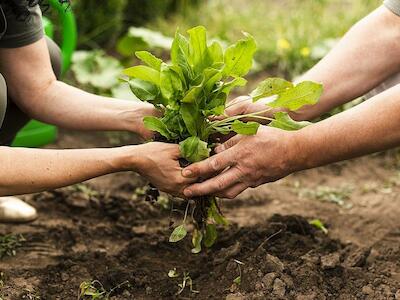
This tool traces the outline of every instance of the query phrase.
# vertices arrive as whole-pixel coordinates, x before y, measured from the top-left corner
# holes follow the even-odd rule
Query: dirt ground
[[[191,253],[189,238],[174,245],[168,242],[170,213],[145,201],[136,188],[145,184],[137,175],[128,173],[105,176],[74,187],[24,197],[27,201],[39,209],[40,217],[36,222],[24,225],[0,225],[0,234],[23,234],[24,240],[14,256],[0,259],[0,298],[5,299],[77,299],[81,283],[98,280],[92,284],[99,290],[112,291],[110,299],[292,299],[302,300],[323,299],[400,299],[400,162],[395,151],[294,174],[283,180],[247,192],[234,200],[221,200],[221,208],[231,224],[228,228],[220,228],[218,242],[210,249],[196,255]],[[99,135],[85,134],[78,142],[75,134],[64,132],[56,147],[73,147],[105,146],[109,143]],[[308,223],[314,219],[320,219],[330,231],[325,234]],[[184,278],[186,273],[186,289],[177,295]],[[171,279],[167,273],[175,268],[178,276]]]

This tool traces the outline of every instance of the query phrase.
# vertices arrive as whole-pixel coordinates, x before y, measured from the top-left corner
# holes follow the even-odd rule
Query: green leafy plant
[[[21,247],[23,242],[25,242],[25,238],[21,235],[16,235],[9,234],[1,236],[0,237],[0,259],[7,256],[15,256],[17,252],[16,253],[17,248]]]
[[[144,118],[144,123],[147,128],[159,133],[161,140],[179,144],[182,156],[186,161],[182,165],[197,162],[209,157],[214,143],[211,137],[215,134],[227,134],[233,132],[244,135],[255,135],[260,125],[256,122],[244,122],[243,119],[250,118],[270,121],[269,126],[290,130],[296,130],[308,125],[308,122],[294,122],[285,110],[295,111],[305,105],[311,105],[317,102],[322,92],[322,85],[311,81],[302,82],[296,85],[281,78],[269,78],[260,83],[250,95],[254,101],[267,97],[272,97],[264,111],[256,113],[223,118],[227,99],[232,89],[238,86],[243,86],[248,82],[243,78],[252,67],[253,56],[257,49],[256,42],[250,34],[244,32],[244,38],[224,49],[218,41],[207,42],[206,28],[199,26],[188,30],[189,39],[177,31],[171,47],[171,63],[166,63],[147,51],[137,51],[135,56],[145,64],[132,67],[124,70],[125,80],[137,98],[151,103],[163,112],[163,116],[159,118],[150,116]],[[200,253],[202,245],[211,248],[217,237],[216,225],[227,225],[228,223],[221,213],[215,197],[201,197],[194,199],[192,209],[188,208],[192,202],[188,201],[183,222],[172,233],[170,242],[178,242],[187,235],[186,226],[190,215],[195,228],[192,234],[193,253]],[[281,107],[282,111],[274,114],[271,113]],[[269,111],[273,117],[262,116]]]
[[[129,286],[129,282],[125,281],[119,284],[113,288],[109,291],[106,290],[102,284],[102,283],[97,280],[92,280],[94,281],[85,281],[80,284],[77,299],[80,300],[106,300],[110,299],[111,294],[117,289],[121,288],[122,286],[127,285]]]

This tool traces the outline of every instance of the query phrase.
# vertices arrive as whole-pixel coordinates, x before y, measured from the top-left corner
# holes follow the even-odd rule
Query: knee
[[[62,56],[61,51],[57,44],[52,40],[46,36],[46,40],[49,51],[53,71],[58,79],[60,78],[62,69]]]
[[[0,73],[0,127],[1,127],[5,117],[7,105],[7,88],[6,83],[4,78]]]

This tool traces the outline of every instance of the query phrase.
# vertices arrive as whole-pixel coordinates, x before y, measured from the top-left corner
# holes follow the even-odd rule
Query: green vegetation
[[[275,74],[293,77],[307,70],[327,52],[337,38],[341,37],[352,25],[381,4],[382,0],[354,0],[350,1],[338,0],[308,0],[296,1],[250,0],[246,1],[234,0],[212,0],[206,1],[199,7],[188,8],[184,14],[176,14],[167,19],[161,18],[154,22],[148,24],[152,29],[159,30],[168,35],[172,36],[175,27],[185,30],[199,24],[203,25],[209,29],[210,35],[230,42],[235,40],[240,36],[242,31],[250,32],[259,42],[259,50],[256,59],[262,69]]]
[[[198,162],[209,157],[214,144],[211,138],[214,134],[228,134],[232,132],[244,135],[255,135],[260,125],[256,122],[244,122],[240,120],[248,117],[270,121],[269,126],[290,130],[296,130],[308,125],[310,122],[295,122],[284,112],[275,113],[273,118],[263,117],[262,114],[275,108],[281,108],[294,111],[305,105],[316,104],[323,90],[322,84],[306,81],[295,85],[283,79],[277,78],[269,78],[261,82],[257,88],[250,94],[254,101],[267,97],[274,97],[263,112],[229,117],[224,116],[227,98],[234,87],[243,86],[248,82],[243,78],[252,67],[253,56],[257,49],[256,42],[250,34],[244,33],[244,38],[224,49],[218,41],[208,42],[205,27],[199,26],[188,30],[189,40],[177,31],[171,47],[171,63],[168,64],[147,51],[137,51],[135,56],[145,64],[125,69],[124,74],[130,79],[124,79],[137,98],[151,103],[164,114],[161,118],[150,116],[144,118],[144,123],[147,128],[160,134],[160,140],[179,144],[182,156],[187,161],[182,164]],[[186,227],[190,208],[192,219],[195,226],[192,237],[193,253],[200,253],[202,244],[207,247],[211,247],[217,238],[216,224],[227,225],[227,221],[222,216],[215,197],[201,197],[187,203],[182,224],[175,228],[170,237],[170,242],[178,242],[187,235]]]
[[[22,235],[18,235],[9,234],[0,236],[0,259],[1,259],[7,256],[15,256],[17,248],[21,247],[23,242],[25,241],[25,239]]]
[[[123,282],[119,284],[110,290],[108,292],[101,283],[97,280],[92,280],[94,281],[85,281],[80,284],[78,294],[78,300],[109,300],[113,292],[117,289],[125,285],[129,285],[128,281]]]

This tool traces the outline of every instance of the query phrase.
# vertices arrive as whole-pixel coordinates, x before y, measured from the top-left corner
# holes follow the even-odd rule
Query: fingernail
[[[191,190],[185,189],[184,191],[184,195],[187,197],[192,197],[193,194]]]
[[[188,169],[184,169],[182,172],[182,175],[185,177],[191,177],[193,173],[192,171]]]

